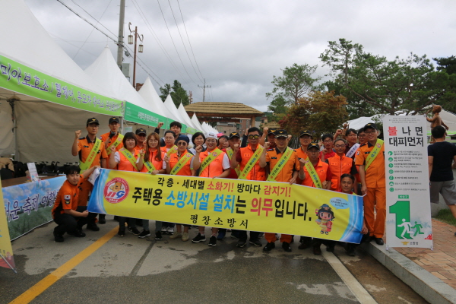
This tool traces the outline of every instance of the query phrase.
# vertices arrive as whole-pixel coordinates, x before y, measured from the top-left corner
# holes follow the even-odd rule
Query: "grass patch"
[[[448,209],[441,209],[435,217],[437,219],[441,221],[451,225],[456,226],[456,220],[453,216],[451,211]]]

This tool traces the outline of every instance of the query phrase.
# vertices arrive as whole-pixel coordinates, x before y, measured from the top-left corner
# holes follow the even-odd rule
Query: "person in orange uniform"
[[[158,134],[154,132],[150,134],[145,141],[147,143],[145,148],[144,155],[143,166],[140,172],[148,173],[153,175],[166,173],[166,164],[164,160],[165,152],[161,151],[159,144],[160,138]],[[143,230],[138,236],[138,238],[144,238],[150,236],[149,220],[142,220],[142,224]],[[155,240],[161,240],[162,238],[161,234],[162,222],[160,221],[156,221]]]
[[[195,176],[195,170],[193,170],[192,164],[194,156],[187,150],[189,142],[189,137],[185,135],[181,135],[176,139],[177,147],[177,151],[164,156],[167,174],[173,175],[186,176]],[[188,241],[189,237],[188,232],[190,225],[186,225],[176,224],[176,232],[169,239],[181,238],[183,242],[184,241]],[[184,231],[182,234],[182,226],[184,226]],[[166,135],[165,140],[166,142]]]
[[[299,162],[296,151],[287,147],[288,138],[288,134],[286,130],[275,130],[275,148],[269,149],[269,143],[266,143],[261,157],[260,158],[260,168],[268,167],[269,171],[268,181],[287,182],[291,184],[296,183],[299,169]],[[265,251],[269,251],[275,248],[276,237],[275,233],[265,233],[265,238],[268,243],[263,249]],[[280,240],[283,249],[288,252],[292,252],[290,245],[292,241],[292,235],[282,234]]]
[[[301,146],[295,150],[297,153],[298,158],[307,159],[307,148],[310,143],[311,143],[312,139],[312,135],[309,131],[305,130],[300,133],[299,141]]]
[[[335,153],[333,149],[334,140],[333,135],[329,134],[324,134],[321,139],[324,148],[325,149],[320,152],[319,156],[322,161],[324,161],[330,157],[336,156],[335,155]]]
[[[248,144],[245,148],[240,148],[239,145],[234,145],[234,155],[231,159],[231,168],[236,169],[240,164],[240,174],[238,178],[241,179],[264,181],[266,180],[266,174],[265,169],[260,167],[259,161],[263,148],[259,143],[259,141],[261,136],[259,128],[252,127],[247,130],[247,136]],[[251,231],[249,243],[260,248],[262,245],[259,239],[259,232]],[[245,246],[247,239],[247,232],[243,230],[239,234],[239,240],[236,246],[241,248]]]
[[[112,149],[109,149],[113,146],[116,148],[115,151],[119,151],[123,146],[123,136],[119,131],[121,126],[118,118],[116,117],[111,117],[109,120],[109,124],[110,132],[101,135],[100,139],[103,141],[107,150],[108,155],[110,155]]]
[[[217,147],[218,142],[216,133],[208,133],[206,136],[206,142],[207,150],[202,153],[202,146],[198,146],[196,149],[196,154],[193,163],[194,170],[200,169],[199,175],[200,177],[217,178],[226,178],[230,173],[230,167],[231,169],[230,161],[226,153],[221,150]],[[192,240],[193,243],[197,243],[205,241],[204,226],[200,226],[198,235]],[[216,236],[218,228],[212,227],[212,233],[208,245],[215,247],[217,239]]]
[[[143,166],[143,155],[141,151],[136,150],[137,142],[136,135],[132,132],[127,132],[123,138],[123,148],[116,152],[116,146],[111,146],[111,153],[109,161],[110,167],[111,169],[115,169],[125,171],[139,172]],[[126,217],[119,217],[119,227],[118,236],[125,236],[125,227]],[[136,227],[136,219],[130,218],[128,220],[129,224],[129,228],[134,235],[139,235],[140,233]]]
[[[377,126],[373,123],[369,123],[363,128],[367,138],[367,143],[360,147],[356,154],[355,163],[359,168],[360,179],[362,184],[361,191],[364,196],[364,212],[366,223],[371,237],[379,246],[384,244],[383,238],[385,230],[386,210],[385,166],[384,155],[384,148],[383,141],[378,139]]]
[[[276,146],[276,140],[275,132],[278,130],[274,128],[269,129],[269,128],[264,128],[264,130],[266,129],[267,131],[267,141],[269,144],[269,149],[274,149]]]
[[[80,164],[81,171],[84,171],[92,167],[101,166],[102,168],[106,168],[108,155],[104,144],[96,137],[99,127],[99,121],[95,118],[89,118],[86,123],[87,137],[81,137],[81,131],[79,130],[75,132],[75,138],[72,147],[72,155],[74,156],[78,155]],[[81,189],[78,198],[78,206],[87,206],[88,200],[93,187],[91,183],[86,180],[81,184]],[[90,213],[87,219],[87,229],[95,231],[99,231],[99,227],[95,224],[97,213]],[[105,215],[100,214],[99,224],[105,224]]]
[[[325,160],[327,164],[328,162],[332,175],[331,186],[330,190],[335,191],[340,191],[340,177],[344,174],[349,174],[354,175],[358,172],[356,168],[354,160],[352,158],[348,157],[344,154],[347,144],[344,139],[339,138],[335,140],[334,144],[336,155]]]
[[[78,197],[80,193],[80,187],[98,166],[95,166],[88,169],[81,175],[79,166],[69,166],[65,171],[67,180],[64,182],[57,195],[51,213],[54,220],[58,226],[54,228],[53,234],[56,242],[64,242],[63,234],[67,233],[77,237],[83,237],[86,235],[82,231],[82,226],[86,223],[89,212],[82,206],[78,206]]]
[[[299,159],[300,165],[299,177],[302,181],[302,185],[310,187],[325,189],[330,189],[332,176],[331,171],[327,163],[323,162],[319,159],[319,147],[318,143],[310,143],[307,148],[308,159]],[[309,237],[303,237],[301,245],[297,248],[301,249],[305,249],[312,245],[313,249],[313,253],[316,255],[321,255],[321,251],[320,247],[323,240],[314,238],[313,240]],[[315,181],[305,165],[309,166],[311,171],[314,170],[319,179],[316,180]]]
[[[146,139],[147,133],[145,129],[143,128],[138,128],[135,132],[137,139],[138,143],[136,147],[136,149],[141,150],[145,150],[147,146],[147,143]]]

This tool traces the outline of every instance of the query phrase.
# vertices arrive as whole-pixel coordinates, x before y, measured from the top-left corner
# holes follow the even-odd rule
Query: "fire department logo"
[[[104,192],[104,196],[106,200],[110,203],[115,204],[119,203],[125,199],[128,195],[129,191],[129,187],[127,181],[121,178],[114,178],[109,182],[105,185]]]

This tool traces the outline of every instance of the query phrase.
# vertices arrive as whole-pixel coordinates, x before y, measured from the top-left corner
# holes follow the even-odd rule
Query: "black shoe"
[[[192,239],[192,243],[197,243],[206,241],[206,240],[205,236],[202,236],[199,232],[198,235]]]
[[[219,231],[217,236],[217,240],[223,240],[225,238],[226,234],[226,230],[221,230],[223,231]]]
[[[275,243],[267,243],[265,247],[264,246],[263,251],[269,252],[270,251],[275,248]]]
[[[384,245],[384,242],[382,238],[375,238],[375,241],[377,245]]]
[[[313,246],[313,251],[314,255],[320,255],[322,254],[320,246],[320,244],[316,245]]]
[[[246,240],[239,240],[236,246],[240,248],[241,248],[245,247],[246,243]]]
[[[105,216],[107,215],[104,214],[99,214],[99,219],[98,223],[101,224],[105,224],[106,222]]]
[[[160,231],[159,231],[155,233],[155,240],[158,241],[162,240],[162,235]]]
[[[56,233],[54,229],[53,235],[54,235],[55,242],[64,242],[64,240],[63,236]]]
[[[145,238],[151,235],[150,232],[150,231],[143,230],[138,236],[138,238]]]
[[[292,250],[290,244],[287,242],[283,242],[282,245],[283,250],[287,252],[291,252]]]
[[[134,227],[129,230],[129,231],[135,235],[138,236],[140,234],[139,230],[135,227]]]
[[[73,234],[72,234],[73,236],[78,237],[84,237],[87,235],[83,232],[81,231],[83,230],[78,230]]]
[[[251,240],[250,239],[249,244],[253,245],[257,247],[262,247],[262,243],[257,239],[253,239],[255,240]]]
[[[211,236],[210,240],[209,241],[208,245],[211,246],[215,247],[217,242],[217,238],[215,236]]]
[[[331,244],[326,246],[326,251],[329,252],[334,252],[335,248],[335,244]]]
[[[100,230],[98,226],[97,227],[96,223],[91,223],[87,224],[87,229],[90,230],[94,231],[98,231]]]
[[[119,227],[118,235],[123,237],[124,235],[125,237],[125,229],[120,229]]]

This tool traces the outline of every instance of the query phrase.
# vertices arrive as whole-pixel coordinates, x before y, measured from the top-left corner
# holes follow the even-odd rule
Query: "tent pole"
[[[15,110],[15,101],[19,101],[19,99],[14,96],[13,97],[7,100],[12,110],[13,129],[14,137],[14,146],[15,144],[14,151],[14,159],[15,161],[19,161],[18,149],[17,144],[17,122]]]

